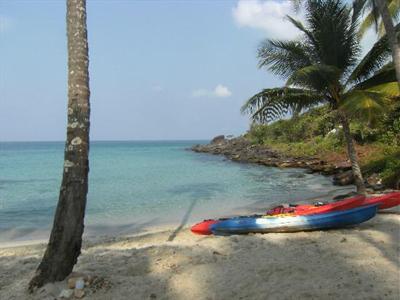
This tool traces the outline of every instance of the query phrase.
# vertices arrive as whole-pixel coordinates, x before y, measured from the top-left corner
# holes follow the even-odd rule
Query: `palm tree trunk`
[[[88,186],[89,162],[88,158],[89,148],[89,138],[90,96],[88,67],[89,63],[86,21],[86,0],[67,0],[67,28],[68,50],[68,113],[67,136],[65,145],[63,175],[53,226],[48,245],[42,260],[36,271],[35,275],[28,285],[30,291],[47,283],[65,279],[71,272],[81,251],[82,237],[84,226],[84,219]]]
[[[344,135],[346,142],[347,146],[348,156],[350,160],[354,178],[357,189],[357,192],[361,194],[365,194],[366,192],[364,181],[358,161],[357,154],[354,145],[353,139],[351,135],[348,119],[346,115],[343,111],[339,111],[339,116],[342,124]]]
[[[376,3],[382,19],[389,42],[392,52],[393,60],[395,68],[397,81],[398,81],[400,87],[400,42],[397,35],[387,4],[387,0],[377,0]]]

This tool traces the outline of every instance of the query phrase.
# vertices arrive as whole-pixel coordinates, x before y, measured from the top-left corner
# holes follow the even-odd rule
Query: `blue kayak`
[[[290,232],[316,230],[322,229],[337,228],[359,224],[368,220],[375,216],[378,206],[376,205],[369,205],[346,210],[333,212],[329,213],[298,216],[262,216],[235,218],[225,220],[212,225],[210,230],[215,234],[220,235],[235,234],[258,233],[283,232]]]

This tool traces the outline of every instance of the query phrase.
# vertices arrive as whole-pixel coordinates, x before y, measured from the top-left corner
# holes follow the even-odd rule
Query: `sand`
[[[353,228],[336,230],[292,233],[259,234],[223,237],[194,235],[186,227],[177,232],[174,227],[160,228],[127,237],[106,238],[85,240],[83,251],[74,270],[81,273],[97,277],[94,283],[85,289],[85,299],[280,299],[400,299],[400,215],[398,209],[387,213],[381,213],[373,219]],[[45,244],[35,244],[0,249],[0,299],[55,299],[66,286],[66,281],[47,285],[30,296],[25,290],[45,248]]]

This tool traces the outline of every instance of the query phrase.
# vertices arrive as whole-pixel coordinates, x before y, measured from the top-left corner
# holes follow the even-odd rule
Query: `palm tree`
[[[361,26],[361,34],[367,25],[373,23],[378,24],[378,16],[381,19],[383,26],[388,37],[390,48],[391,46],[393,60],[395,67],[397,80],[400,86],[400,41],[398,35],[398,31],[395,26],[393,21],[393,17],[397,17],[400,11],[400,2],[397,0],[354,0],[354,7],[361,8],[363,7],[370,10],[370,13],[365,20],[363,26]]]
[[[260,68],[264,67],[287,80],[286,86],[282,87],[265,89],[252,97],[243,105],[242,112],[250,114],[255,122],[269,122],[290,112],[295,113],[326,103],[335,112],[342,125],[347,147],[348,155],[350,160],[358,193],[365,193],[365,187],[349,126],[349,118],[354,116],[366,118],[370,121],[385,109],[385,103],[399,94],[393,64],[386,62],[391,53],[386,37],[380,39],[359,63],[357,63],[360,52],[359,42],[357,37],[358,23],[357,11],[353,10],[353,15],[349,8],[338,0],[307,0],[306,26],[291,17],[287,17],[302,33],[301,39],[289,41],[273,40],[266,40],[261,44],[258,54]]]
[[[59,198],[49,242],[43,258],[29,286],[30,291],[47,283],[65,279],[71,272],[81,251],[82,237],[84,226],[84,219],[88,185],[88,179],[89,163],[88,159],[89,147],[89,136],[90,98],[88,66],[89,62],[86,20],[86,0],[67,0],[67,28],[68,50],[68,113],[67,136],[65,145],[63,175],[60,191]]]
[[[363,3],[364,9],[369,11],[360,24],[360,28],[359,33],[360,37],[364,36],[368,29],[375,27],[376,32],[378,32],[380,38],[385,34],[385,28],[381,18],[379,16],[379,12],[376,5],[375,5],[374,1],[368,1],[370,2]],[[400,0],[389,0],[387,5],[389,13],[392,19],[396,19],[400,13]]]

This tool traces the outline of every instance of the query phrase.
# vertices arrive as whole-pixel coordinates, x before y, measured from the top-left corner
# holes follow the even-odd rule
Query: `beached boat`
[[[400,205],[400,192],[392,192],[390,193],[384,194],[380,196],[370,197],[365,199],[363,205],[368,205],[377,204],[379,210],[383,209],[387,209]]]
[[[320,205],[321,206],[313,205],[300,205],[288,207],[279,206],[269,211],[268,211],[266,215],[290,214],[295,215],[303,215],[321,213],[329,212],[354,208],[360,206],[365,201],[365,196],[359,195],[351,198],[328,204]],[[191,231],[196,234],[207,235],[211,234],[210,226],[223,220],[227,220],[223,219],[212,220],[214,219],[205,220],[191,227]],[[263,215],[258,215],[261,217]]]
[[[284,214],[297,215],[306,215],[326,213],[350,209],[353,208],[370,205],[378,205],[378,210],[391,208],[400,205],[400,192],[392,192],[379,196],[369,197],[367,198],[361,195],[331,203],[320,205],[304,204],[286,207],[282,206],[278,206],[266,212],[266,214],[271,216]],[[210,226],[214,224],[227,219],[221,218],[223,219],[211,219],[198,223],[191,227],[191,231],[196,234],[207,235],[212,234]],[[248,215],[241,218],[249,217]],[[257,216],[262,217],[262,214]]]
[[[369,205],[346,210],[320,214],[295,216],[265,216],[259,217],[233,218],[216,223],[210,226],[212,233],[219,235],[234,234],[259,233],[282,232],[290,232],[316,230],[338,228],[359,224],[368,220],[375,216],[378,206],[376,205]]]

